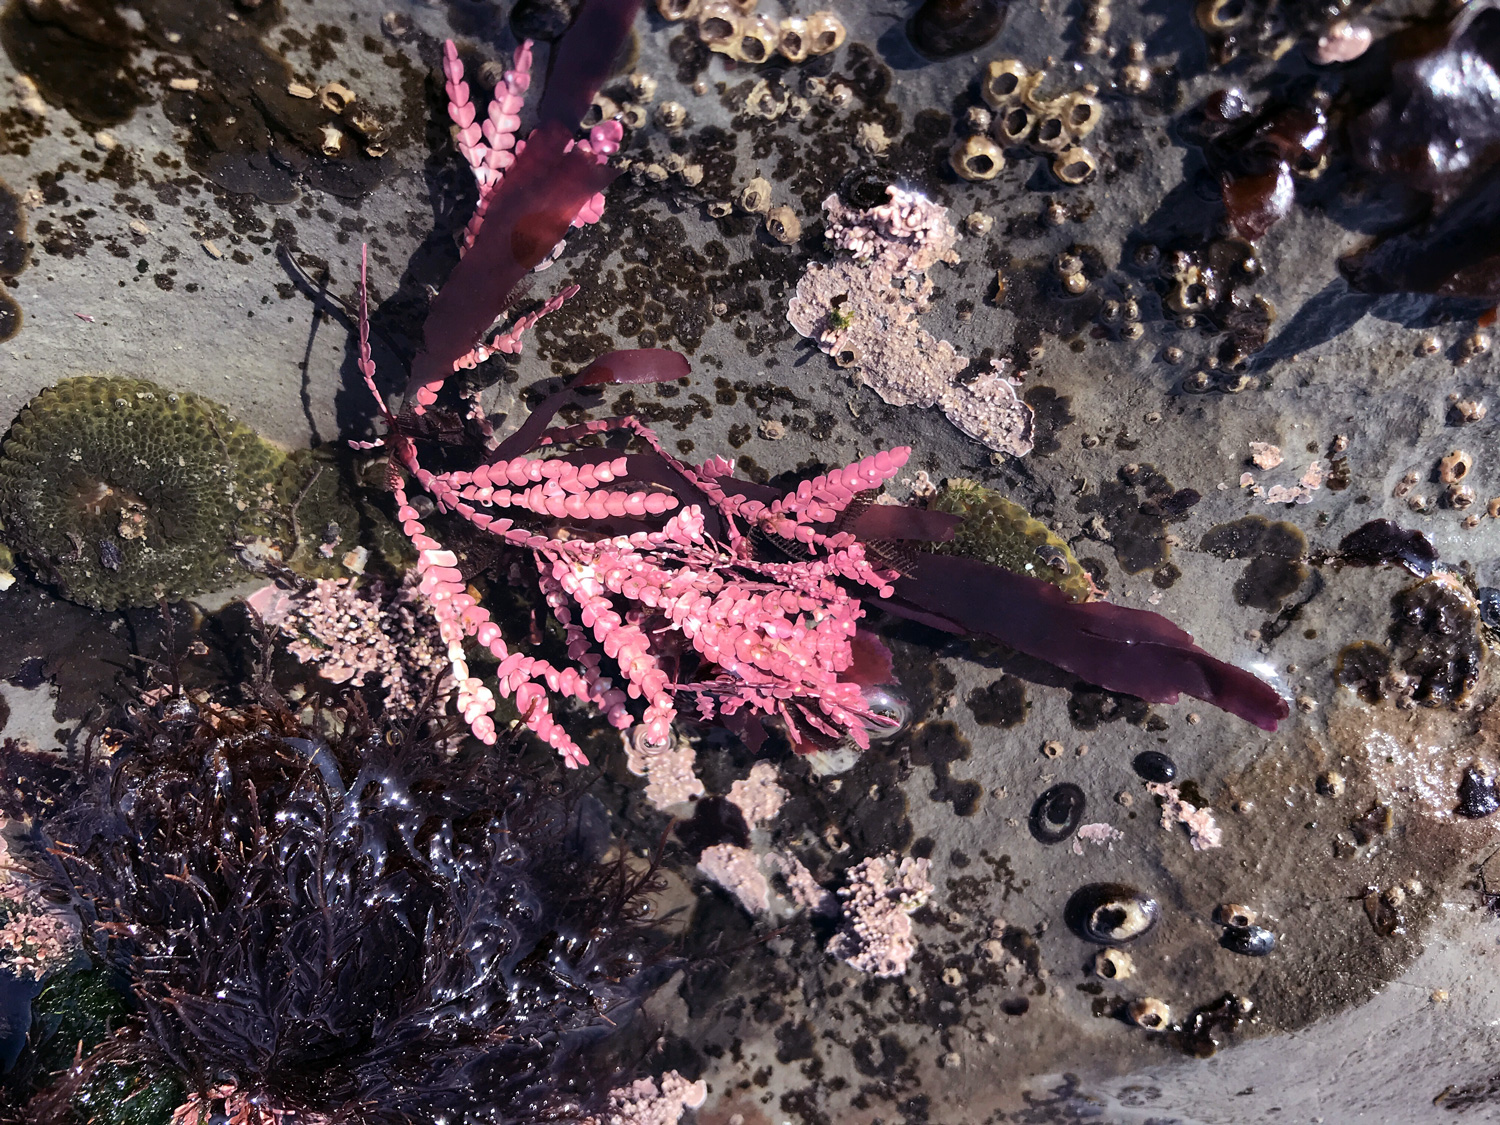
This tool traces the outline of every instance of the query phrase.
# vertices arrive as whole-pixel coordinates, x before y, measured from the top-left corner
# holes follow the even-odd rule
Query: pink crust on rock
[[[662,1075],[659,1085],[650,1078],[642,1078],[627,1086],[610,1091],[610,1108],[603,1116],[586,1118],[583,1125],[677,1125],[684,1110],[701,1108],[707,1097],[707,1086],[703,1080],[690,1082],[673,1069]]]
[[[650,743],[647,727],[643,724],[620,733],[627,756],[627,767],[633,774],[648,778],[644,796],[659,812],[702,795],[706,790],[694,771],[695,751],[686,741],[675,737],[660,746]]]
[[[698,865],[699,870],[717,884],[734,895],[748,913],[757,914],[768,912],[770,889],[768,881],[760,868],[759,856],[752,851],[726,842],[703,849]]]
[[[926,902],[934,889],[929,877],[930,861],[908,857],[896,864],[895,856],[883,858],[874,856],[849,869],[850,885],[837,893],[843,901],[844,925],[829,943],[828,951],[862,972],[881,977],[902,976],[918,947],[910,915]]]
[[[1216,823],[1211,810],[1206,807],[1200,808],[1182,799],[1175,786],[1161,783],[1147,783],[1147,789],[1161,800],[1161,827],[1169,830],[1179,823],[1187,827],[1193,851],[1200,851],[1222,846],[1222,831]]]
[[[777,783],[778,771],[770,762],[758,762],[752,768],[748,777],[732,783],[727,800],[741,810],[747,824],[752,828],[763,822],[769,822],[775,818],[788,794],[786,790]]]
[[[919,194],[893,186],[888,188],[889,202],[865,211],[849,209],[833,194],[824,201],[828,240],[853,258],[809,265],[787,310],[789,322],[892,406],[939,407],[959,430],[992,449],[1019,457],[1031,451],[1034,417],[1030,407],[1020,400],[1000,365],[966,386],[957,381],[971,361],[945,340],[939,340],[918,325],[915,317],[929,307],[934,286],[926,271],[939,262],[956,262],[957,233],[944,208]]]

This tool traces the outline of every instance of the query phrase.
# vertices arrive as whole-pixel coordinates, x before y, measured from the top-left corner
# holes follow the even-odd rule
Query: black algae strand
[[[1086,798],[1082,789],[1075,784],[1063,783],[1052,787],[1042,793],[1033,804],[1029,819],[1030,832],[1039,842],[1049,845],[1059,843],[1071,837],[1081,823],[1086,806]]]

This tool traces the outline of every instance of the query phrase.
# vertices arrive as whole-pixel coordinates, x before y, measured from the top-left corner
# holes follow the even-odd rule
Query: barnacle
[[[1097,169],[1097,162],[1089,151],[1080,147],[1070,147],[1058,153],[1053,162],[1052,167],[1054,175],[1065,184],[1074,185],[1082,184],[1094,175]]]
[[[1075,602],[1088,601],[1093,589],[1091,579],[1063,540],[1016,503],[972,481],[950,477],[940,493],[930,501],[929,508],[965,517],[952,542],[943,548],[949,552],[969,556],[1058,586]]]
[[[1002,109],[1020,100],[1022,84],[1029,78],[1030,71],[1025,65],[1014,59],[1001,59],[989,62],[981,80],[980,92],[985,102],[993,109]]]
[[[831,53],[843,44],[847,36],[847,30],[843,22],[834,12],[827,10],[819,10],[808,17],[807,24],[808,46],[809,53],[813,55],[822,55]]]
[[[724,0],[709,0],[699,8],[696,18],[698,35],[702,42],[716,52],[732,54],[736,48],[740,19],[739,13],[733,5]]]
[[[780,35],[780,28],[776,22],[765,16],[752,16],[743,19],[739,26],[731,56],[738,61],[754,64],[764,63],[776,52]]]
[[[777,49],[788,62],[801,62],[809,57],[808,25],[806,20],[799,17],[790,17],[781,21],[778,32]]]
[[[59,588],[68,599],[105,609],[153,604],[159,597],[178,598],[210,590],[231,575],[232,561],[228,549],[237,539],[263,532],[275,515],[276,481],[284,456],[214,402],[189,394],[178,394],[147,381],[115,376],[87,376],[68,379],[42,392],[23,409],[0,450],[0,516],[6,540],[40,577]]]
[[[1004,156],[999,145],[984,135],[972,135],[963,138],[955,145],[950,154],[950,165],[959,176],[967,180],[980,181],[993,179],[1005,166]]]

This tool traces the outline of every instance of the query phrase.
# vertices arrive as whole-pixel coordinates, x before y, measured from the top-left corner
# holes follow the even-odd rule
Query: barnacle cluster
[[[1058,585],[1074,602],[1087,602],[1093,591],[1092,581],[1064,540],[1020,505],[975,482],[952,477],[929,503],[930,508],[964,517],[953,540],[945,549]]]
[[[1014,58],[991,60],[980,77],[980,92],[987,110],[970,114],[970,126],[979,126],[974,133],[959,140],[950,153],[950,163],[957,175],[970,180],[991,180],[1004,166],[1003,149],[1020,145],[1051,157],[1051,168],[1058,180],[1069,185],[1082,184],[1095,175],[1098,163],[1081,142],[1093,132],[1104,114],[1097,87],[1089,85],[1049,97],[1041,93],[1048,77],[1046,69],[1033,70]]]
[[[227,548],[237,539],[264,529],[272,517],[282,455],[218,404],[195,395],[173,392],[145,380],[106,375],[70,378],[40,393],[22,410],[0,450],[0,520],[7,543],[43,578],[72,600],[104,610],[146,604],[209,590],[228,576],[233,563]]]
[[[449,758],[402,728],[376,727],[353,698],[309,726],[280,706],[231,707],[174,693],[105,734],[114,756],[65,786],[53,812],[37,818],[36,841],[52,851],[53,890],[84,906],[85,940],[96,963],[129,983],[136,1009],[84,1043],[80,1059],[25,1106],[31,1120],[67,1120],[69,1106],[98,1121],[123,1070],[135,1087],[175,1086],[198,1108],[221,1103],[234,1120],[259,1125],[286,1120],[434,1121],[577,1120],[604,1100],[609,1074],[591,1073],[585,1047],[622,1023],[655,976],[644,902],[655,875],[600,861],[608,830],[596,815],[514,757],[485,752],[476,760]],[[35,778],[30,757],[10,746],[0,760],[0,803],[10,805],[21,777]]]
[[[738,62],[757,64],[768,62],[777,54],[790,63],[800,63],[811,57],[833,53],[846,40],[847,30],[837,14],[829,10],[820,10],[805,18],[792,16],[778,20],[756,12],[757,0],[657,0],[657,10],[668,21],[692,21],[699,39],[714,52],[724,54]]]

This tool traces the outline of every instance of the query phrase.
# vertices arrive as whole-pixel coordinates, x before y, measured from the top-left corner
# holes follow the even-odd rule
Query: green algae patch
[[[277,508],[277,484],[286,456],[213,401],[136,379],[112,375],[70,378],[38,394],[22,411],[0,449],[0,522],[5,540],[36,574],[71,600],[107,611],[195,595],[222,585],[234,572],[233,545],[275,527]]]
[[[1065,541],[1020,505],[975,482],[952,477],[929,503],[931,509],[964,517],[953,540],[940,548],[943,552],[975,558],[1010,571],[1046,581],[1059,587],[1075,602],[1086,602],[1094,591],[1091,580]]]

